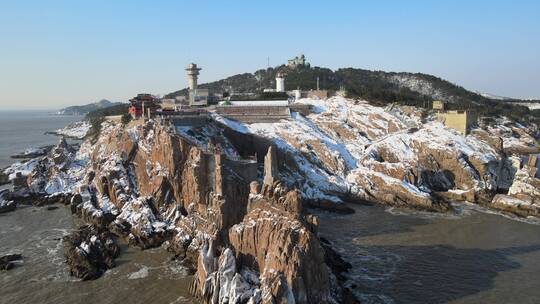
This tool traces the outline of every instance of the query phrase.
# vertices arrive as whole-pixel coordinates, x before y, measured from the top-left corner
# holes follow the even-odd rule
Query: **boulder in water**
[[[114,259],[119,256],[120,250],[114,239],[112,234],[106,231],[100,231],[96,228],[91,226],[86,225],[63,238],[64,251],[70,270],[70,274],[83,280],[91,280],[96,279],[102,275],[106,270],[115,267]]]
[[[0,202],[0,213],[3,213],[13,211],[16,209],[16,203],[13,201],[2,201],[4,202]]]
[[[23,259],[22,258],[21,254],[10,254],[0,257],[0,270],[9,270],[13,268],[14,266],[13,261],[19,260]]]
[[[7,189],[5,190],[0,191],[0,213],[3,213],[15,210],[16,206],[16,204],[14,201],[10,200],[8,200],[9,192]]]

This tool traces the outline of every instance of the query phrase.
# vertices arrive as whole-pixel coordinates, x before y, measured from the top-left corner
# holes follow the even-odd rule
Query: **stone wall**
[[[209,115],[207,114],[181,114],[183,115],[178,115],[172,116],[169,118],[171,122],[174,126],[186,126],[199,127],[208,124],[211,119]]]
[[[291,117],[290,110],[288,106],[221,106],[216,108],[216,112],[221,115],[226,117],[232,119],[246,123],[267,122],[276,122],[282,119],[288,119]]]

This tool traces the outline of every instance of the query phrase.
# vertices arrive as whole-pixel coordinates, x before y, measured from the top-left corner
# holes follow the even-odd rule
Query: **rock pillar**
[[[279,180],[278,172],[277,159],[276,153],[273,146],[270,146],[264,160],[264,184],[272,186],[275,181]]]

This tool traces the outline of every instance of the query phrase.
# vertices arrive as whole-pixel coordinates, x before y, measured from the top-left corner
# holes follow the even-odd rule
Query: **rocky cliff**
[[[306,116],[294,113],[291,120],[272,123],[244,124],[215,115],[199,126],[175,125],[168,121],[133,121],[128,126],[106,121],[95,143],[85,142],[75,151],[63,140],[46,155],[20,167],[9,168],[9,175],[16,188],[12,193],[1,193],[4,201],[30,200],[43,204],[61,201],[70,206],[72,212],[94,227],[95,233],[80,233],[65,241],[69,248],[66,253],[74,274],[84,278],[94,278],[113,265],[114,250],[109,253],[96,243],[91,255],[87,249],[93,237],[109,231],[140,248],[163,246],[195,269],[192,293],[207,303],[329,303],[349,301],[347,290],[341,287],[346,264],[317,237],[318,220],[305,210],[311,206],[343,211],[344,201],[366,201],[433,211],[446,211],[452,208],[451,202],[468,201],[523,216],[538,216],[539,184],[536,157],[523,162],[522,155],[538,152],[535,129],[501,120],[490,126],[479,126],[469,135],[463,136],[443,126],[427,113],[412,107],[374,107],[363,101],[336,97],[326,100],[303,99],[298,102],[310,104],[314,112]]]
[[[48,202],[60,197],[71,206],[73,212],[99,231],[108,230],[127,240],[131,245],[146,248],[164,245],[179,259],[183,259],[196,270],[192,292],[207,303],[329,303],[339,301],[344,292],[325,260],[325,252],[316,234],[316,220],[303,212],[301,193],[296,190],[291,190],[279,181],[275,148],[269,148],[263,174],[259,174],[259,165],[256,159],[245,157],[225,134],[225,126],[211,121],[199,128],[178,128],[168,122],[138,121],[127,127],[112,123],[104,123],[102,133],[94,144],[86,142],[75,152],[62,139],[48,156],[40,159],[27,179],[26,194]],[[73,274],[86,279],[98,277],[105,269],[114,266],[107,250],[98,250],[97,240],[90,241],[95,234],[81,232],[65,240],[67,257]],[[262,187],[256,183],[262,180],[267,181]]]
[[[289,186],[295,186],[300,189],[303,198],[314,205],[325,206],[343,201],[366,201],[438,211],[450,210],[450,201],[468,201],[490,206],[495,194],[507,192],[512,184],[516,172],[524,164],[511,158],[540,151],[536,138],[538,133],[534,125],[527,127],[502,119],[488,126],[481,125],[468,135],[463,136],[437,122],[435,118],[422,110],[405,106],[375,107],[364,101],[344,98],[339,96],[324,100],[302,99],[298,102],[313,106],[313,113],[307,116],[293,113],[293,120],[273,123],[242,124],[216,115],[216,119],[243,134],[249,134],[267,139],[278,147],[279,170],[281,179]]]

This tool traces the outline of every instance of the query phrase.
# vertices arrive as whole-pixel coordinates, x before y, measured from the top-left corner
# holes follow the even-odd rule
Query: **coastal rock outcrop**
[[[68,235],[63,237],[64,254],[70,269],[70,274],[83,280],[90,280],[99,278],[106,270],[115,267],[114,259],[119,256],[120,250],[114,239],[113,235],[106,231],[101,231],[91,226],[85,226],[81,227],[77,230]]]
[[[4,190],[0,190],[0,213],[3,213],[15,210],[16,206],[15,202],[9,199],[9,190],[5,189]]]
[[[8,212],[13,211],[16,209],[16,203],[13,201],[0,201],[0,213],[4,213]]]
[[[15,265],[14,262],[20,260],[22,260],[22,255],[20,254],[7,254],[9,255],[0,256],[0,270],[8,270],[12,269]]]
[[[84,279],[94,279],[113,266],[118,250],[109,231],[128,240],[130,244],[143,248],[155,247],[167,242],[169,249],[176,255],[197,268],[198,283],[194,283],[193,293],[213,304],[216,298],[222,301],[262,303],[265,298],[279,300],[294,298],[301,303],[311,300],[329,302],[338,288],[335,279],[324,262],[324,252],[315,233],[316,221],[313,217],[305,215],[299,190],[290,190],[279,179],[275,154],[270,148],[266,169],[266,183],[250,192],[250,184],[259,179],[257,160],[242,156],[224,134],[222,125],[212,123],[190,130],[176,129],[174,125],[155,121],[135,122],[127,127],[106,122],[103,126],[103,131],[94,144],[84,143],[76,153],[60,142],[49,155],[41,160],[28,178],[30,193],[41,193],[46,197],[69,194],[69,204],[73,212],[90,224],[64,238],[65,253],[72,275]],[[251,230],[239,235],[239,225],[248,224],[255,220],[264,234],[257,235]],[[273,258],[265,262],[256,256],[265,252],[273,253]],[[282,239],[287,241],[287,254],[280,254]],[[255,242],[265,245],[256,252],[252,252]],[[67,186],[55,192],[54,187],[63,183]],[[317,282],[317,291],[310,288],[312,282]],[[273,226],[274,222],[280,223],[281,230]],[[273,219],[269,222],[265,220],[268,215]],[[309,256],[310,260],[304,260],[303,255]],[[253,236],[260,240],[249,240]]]
[[[244,220],[229,229],[229,246],[220,251],[213,240],[205,242],[199,254],[197,271],[193,289],[207,303],[256,303],[336,303],[341,296],[335,277],[325,263],[325,253],[310,226],[294,215],[268,203],[264,206],[256,207],[245,216]]]
[[[254,182],[250,183],[250,191],[246,214],[241,221],[228,229],[228,245],[221,248],[213,239],[205,240],[198,256],[198,265],[193,288],[196,292],[207,303],[337,303],[342,297],[343,290],[338,286],[336,278],[325,262],[325,252],[316,235],[317,219],[304,213],[301,196],[299,190],[290,190],[278,180],[274,179],[276,175],[273,151],[270,147],[265,158],[263,185]]]
[[[229,233],[230,245],[235,254],[241,266],[260,272],[260,289],[265,302],[289,303],[290,298],[294,298],[294,303],[331,303],[333,296],[330,292],[331,281],[329,269],[324,260],[324,252],[316,236],[309,230],[307,225],[293,218],[274,207],[253,209],[246,217],[243,222],[232,227]]]
[[[96,278],[113,265],[118,249],[112,242],[114,234],[143,249],[165,245],[175,256],[194,268],[193,294],[206,303],[334,303],[348,301],[347,290],[343,286],[347,264],[330,248],[331,242],[321,243],[317,235],[318,218],[308,213],[311,206],[342,211],[343,201],[367,201],[434,211],[445,211],[451,208],[450,201],[471,201],[499,209],[505,197],[495,194],[508,190],[508,197],[529,202],[529,206],[537,206],[537,184],[530,170],[516,164],[516,156],[505,155],[504,137],[487,130],[463,136],[426,117],[427,113],[413,108],[392,106],[386,109],[373,106],[364,101],[336,97],[326,100],[300,100],[313,106],[314,112],[306,117],[294,112],[290,121],[244,124],[213,114],[194,123],[163,119],[134,120],[127,125],[106,121],[94,142],[87,139],[76,152],[63,140],[46,156],[38,160],[26,179],[27,193],[32,196],[42,195],[44,204],[54,199],[69,204],[72,212],[91,225],[63,239],[72,275],[85,279]],[[537,215],[537,211],[527,209],[524,215]]]
[[[540,171],[538,167],[540,167],[540,162],[538,159],[538,155],[533,154],[528,156],[526,159],[527,160],[517,172],[510,188],[507,194],[497,194],[491,203],[491,207],[497,209],[523,216],[540,216]]]
[[[488,206],[496,194],[507,191],[512,183],[516,171],[514,162],[507,153],[511,152],[510,146],[535,147],[539,145],[525,127],[506,122],[474,129],[470,135],[464,136],[438,122],[426,111],[412,107],[392,105],[386,108],[376,107],[365,101],[336,96],[325,100],[301,99],[296,102],[311,105],[313,112],[306,116],[294,112],[291,120],[267,123],[242,124],[217,115],[215,118],[242,135],[264,138],[275,145],[279,168],[279,177],[288,187],[297,187],[301,192],[302,198],[315,206],[344,201],[365,201],[435,211],[444,211],[452,209],[450,201],[469,201]],[[265,143],[262,139],[256,143]]]

